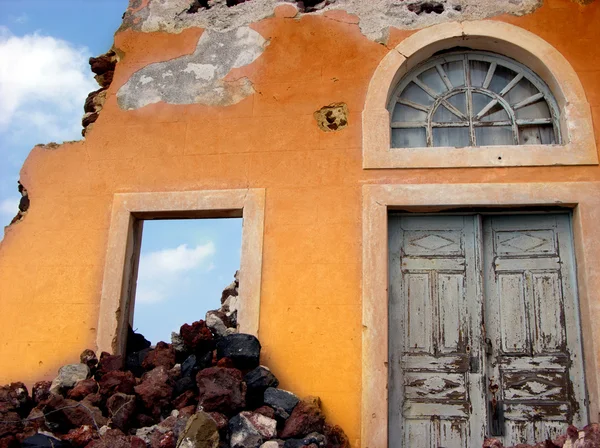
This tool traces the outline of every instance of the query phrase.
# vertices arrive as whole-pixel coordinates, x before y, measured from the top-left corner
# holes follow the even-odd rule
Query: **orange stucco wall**
[[[600,180],[599,166],[518,168],[365,170],[361,169],[361,113],[370,77],[387,51],[413,32],[393,30],[388,47],[366,39],[356,25],[309,14],[298,20],[276,16],[251,25],[271,43],[254,63],[230,73],[229,77],[248,76],[257,92],[232,107],[154,105],[130,112],[118,109],[115,94],[135,71],[146,65],[192,52],[203,30],[192,28],[177,34],[124,31],[116,35],[116,46],[122,53],[103,111],[85,141],[62,145],[57,149],[34,148],[20,172],[33,204],[24,220],[10,227],[0,245],[0,383],[16,380],[31,382],[53,376],[59,366],[76,361],[83,348],[94,347],[112,198],[115,192],[164,191],[266,187],[265,231],[260,330],[264,361],[281,380],[281,386],[302,395],[320,395],[331,422],[342,425],[355,445],[360,437],[361,341],[361,185],[367,183],[547,182]],[[546,0],[544,6],[526,17],[495,17],[534,32],[559,50],[576,69],[592,107],[596,137],[600,146],[600,2],[581,7],[568,0]],[[333,102],[346,102],[350,111],[349,128],[326,134],[318,128],[312,112]]]

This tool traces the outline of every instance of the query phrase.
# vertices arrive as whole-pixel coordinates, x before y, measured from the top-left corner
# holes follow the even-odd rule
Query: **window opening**
[[[491,53],[474,51],[460,51],[436,56],[417,67],[405,76],[395,90],[388,107],[391,116],[392,144],[393,148],[491,146],[498,145],[548,145],[561,143],[558,106],[548,87],[535,73],[512,59]]]
[[[242,231],[242,218],[222,218],[220,219],[188,219],[144,220],[137,274],[137,281],[130,321],[132,327],[136,333],[140,333],[154,345],[160,341],[171,342],[171,332],[179,332],[181,325],[204,319],[207,311],[220,309],[221,305],[221,295],[224,288],[234,280],[234,275],[240,266]]]

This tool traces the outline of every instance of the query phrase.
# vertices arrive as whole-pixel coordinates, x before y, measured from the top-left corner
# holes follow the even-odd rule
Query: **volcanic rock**
[[[259,366],[249,372],[243,377],[247,385],[247,402],[250,407],[257,407],[262,405],[265,391],[270,387],[275,388],[280,384],[278,380],[267,367]]]
[[[246,386],[240,371],[236,369],[216,367],[212,367],[199,372],[196,378],[199,391],[199,404],[205,412],[214,411],[223,413],[227,415],[231,415],[243,409],[245,405]]]
[[[71,444],[66,441],[62,441],[56,438],[43,434],[36,434],[23,440],[21,446],[24,448],[70,448]]]
[[[87,379],[90,374],[90,368],[85,364],[78,363],[80,364],[74,364],[66,365],[60,368],[57,377],[52,382],[50,389],[50,393],[59,394],[66,393],[68,389],[73,388],[77,382]]]
[[[80,363],[87,365],[90,369],[91,369],[95,368],[98,363],[98,360],[96,355],[94,351],[90,349],[85,349],[80,355]]]
[[[348,439],[341,427],[337,426],[338,425],[333,426],[325,424],[324,429],[324,434],[327,440],[327,448],[350,448],[350,444]]]
[[[128,354],[126,360],[125,365],[125,369],[130,371],[137,377],[142,376],[144,372],[143,363],[147,355],[150,353],[151,349],[146,347],[145,349]]]
[[[283,420],[288,418],[299,401],[298,397],[292,393],[281,389],[271,387],[266,389],[264,396],[264,403],[273,408],[277,417]]]
[[[180,448],[218,448],[220,439],[217,426],[214,420],[205,412],[199,411],[188,419],[187,423],[178,440],[177,446]]]
[[[156,346],[154,350],[150,350],[142,363],[142,367],[147,370],[150,370],[156,367],[163,366],[168,370],[174,367],[176,360],[176,354],[174,349],[168,344],[164,342],[159,342]]]
[[[103,397],[107,398],[116,393],[133,394],[134,392],[134,387],[136,384],[136,380],[132,372],[112,371],[103,375],[99,382],[99,392]]]
[[[116,393],[107,400],[106,406],[111,423],[115,427],[125,432],[129,429],[133,421],[133,417],[136,411],[136,395],[129,395],[121,393]]]
[[[98,392],[99,388],[98,384],[94,378],[89,378],[80,381],[76,383],[74,387],[67,392],[67,397],[74,400],[81,400],[87,396]]]
[[[196,354],[201,355],[209,351],[213,350],[215,342],[212,333],[203,320],[195,321],[191,325],[185,324],[180,328],[180,334],[187,348]]]
[[[86,446],[94,439],[98,438],[98,434],[92,426],[85,425],[78,428],[70,430],[66,435],[62,436],[62,441],[70,442],[73,446],[78,448],[82,448]]]
[[[147,448],[145,442],[141,439],[135,436],[127,436],[117,429],[108,429],[102,438],[93,441],[85,448]]]
[[[156,418],[165,412],[171,410],[170,401],[173,390],[167,370],[164,366],[159,366],[143,375],[141,384],[134,387],[135,392],[150,412]]]
[[[106,352],[102,352],[100,356],[100,360],[97,368],[96,376],[100,378],[105,374],[114,371],[121,370],[124,366],[124,360],[123,356],[119,355],[111,355]]]
[[[242,369],[252,369],[258,366],[260,357],[261,345],[257,338],[252,335],[246,334],[239,334],[235,333],[222,338],[217,343],[217,358],[220,359],[226,357],[231,359],[237,368]]]
[[[317,402],[313,401],[300,401],[293,410],[289,418],[285,423],[284,427],[280,434],[280,438],[299,438],[314,432],[318,433],[322,433],[324,428],[325,418]]]
[[[50,397],[50,387],[52,383],[51,381],[41,381],[35,383],[32,388],[32,396],[34,404],[36,405]]]

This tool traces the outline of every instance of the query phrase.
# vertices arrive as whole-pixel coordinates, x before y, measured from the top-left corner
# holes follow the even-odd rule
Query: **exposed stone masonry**
[[[0,387],[0,448],[26,447],[149,448],[349,448],[349,441],[340,427],[327,425],[318,397],[308,397],[302,400],[292,393],[278,388],[279,381],[267,367],[260,365],[261,344],[254,336],[237,333],[237,311],[239,303],[239,282],[236,274],[236,280],[223,291],[220,309],[207,312],[206,319],[183,325],[178,333],[172,333],[172,343],[160,342],[154,347],[141,335],[129,330],[126,356],[101,353],[99,359],[92,350],[85,350],[80,357],[80,363],[63,366],[54,380],[37,382],[30,393],[22,382]]]
[[[18,190],[21,195],[21,198],[19,202],[18,211],[15,217],[11,221],[9,225],[11,225],[22,220],[26,214],[30,206],[30,199],[26,188],[22,185],[20,181],[18,183]]]
[[[82,121],[83,128],[82,133],[83,137],[91,129],[93,124],[97,119],[106,99],[106,92],[112,82],[117,60],[117,55],[112,50],[95,58],[93,57],[88,60],[92,71],[95,75],[96,80],[100,86],[100,89],[90,93],[87,98],[84,105],[84,115]]]

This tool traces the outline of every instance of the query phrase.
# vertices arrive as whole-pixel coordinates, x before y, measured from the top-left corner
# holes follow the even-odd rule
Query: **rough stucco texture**
[[[542,0],[440,0],[427,3],[436,5],[435,11],[424,10],[418,6],[426,2],[419,0],[410,1],[388,0],[330,0],[328,5],[319,10],[318,14],[339,9],[358,16],[362,33],[370,39],[380,41],[385,39],[389,26],[404,29],[416,29],[447,21],[484,19],[505,13],[519,15],[530,13],[542,4]],[[274,5],[285,3],[280,0],[253,0],[228,8],[225,0],[216,0],[211,2],[212,6],[209,10],[201,9],[196,13],[191,14],[187,12],[190,7],[190,0],[133,0],[130,8],[126,13],[122,29],[130,28],[135,30],[147,32],[164,31],[173,33],[192,27],[198,27],[221,30],[236,28],[272,16]]]
[[[191,104],[195,103],[226,106],[234,104],[255,92],[252,85],[246,77],[226,82],[225,77],[232,69],[242,67],[251,63],[263,52],[268,42],[258,33],[247,27],[241,27],[233,30],[222,32],[206,30],[200,38],[193,54],[158,63],[151,64],[135,73],[127,83],[118,90],[117,95],[119,106],[124,109],[135,109],[161,101],[171,104]]]
[[[360,438],[361,378],[361,186],[370,183],[499,183],[544,182],[571,182],[600,180],[599,166],[449,169],[363,170],[361,114],[371,76],[390,49],[365,37],[356,23],[348,23],[318,14],[306,14],[295,20],[279,13],[253,24],[251,28],[270,42],[259,57],[225,77],[247,78],[256,92],[229,106],[156,103],[126,111],[117,104],[117,92],[138,72],[151,64],[192,55],[203,30],[191,27],[178,34],[137,32],[131,29],[117,33],[115,43],[121,57],[100,116],[84,142],[65,144],[53,150],[34,148],[21,171],[21,182],[26,186],[32,202],[25,219],[8,228],[0,247],[0,384],[18,380],[34,381],[53,377],[60,366],[77,361],[81,350],[94,347],[113,197],[114,193],[259,188],[266,188],[266,198],[260,326],[264,362],[280,378],[282,388],[321,397],[327,417],[344,428],[356,448]],[[549,42],[567,58],[581,79],[594,116],[598,144],[600,134],[600,1],[582,7],[568,0],[548,0],[533,13],[519,17],[507,14],[497,18],[527,29]],[[348,127],[334,132],[321,131],[313,112],[333,103],[345,103],[348,108]],[[412,32],[393,29],[389,37],[396,44]]]

